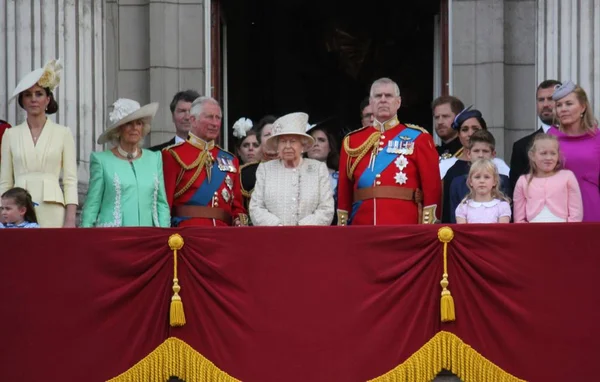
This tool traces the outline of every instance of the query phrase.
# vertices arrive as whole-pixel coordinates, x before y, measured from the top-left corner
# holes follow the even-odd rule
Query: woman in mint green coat
[[[161,153],[139,148],[143,138],[150,130],[150,123],[158,108],[158,103],[152,103],[142,107],[138,102],[127,99],[119,99],[113,105],[113,111],[108,115],[111,125],[98,139],[98,144],[111,142],[114,146],[111,150],[91,153],[90,164],[90,183],[82,214],[82,227],[116,227],[139,226],[170,227],[170,210],[166,200]]]

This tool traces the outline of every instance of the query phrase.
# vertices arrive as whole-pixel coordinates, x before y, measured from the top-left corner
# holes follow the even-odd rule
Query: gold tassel
[[[181,289],[177,274],[177,251],[183,247],[184,241],[182,237],[178,234],[174,234],[169,237],[168,243],[174,255],[174,273],[173,286],[172,288],[174,293],[171,299],[170,310],[170,325],[174,327],[179,327],[185,325],[186,322],[182,300],[179,294]]]
[[[449,242],[453,239],[454,235],[452,229],[446,226],[439,229],[438,232],[438,239],[444,244],[443,251],[443,268],[444,270],[443,277],[440,283],[442,288],[440,308],[441,314],[441,322],[450,322],[455,321],[455,312],[454,301],[450,291],[447,288],[449,284],[448,278],[447,261],[447,247]]]

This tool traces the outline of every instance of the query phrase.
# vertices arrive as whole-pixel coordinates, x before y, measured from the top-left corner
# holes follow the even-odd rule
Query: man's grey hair
[[[370,97],[373,97],[374,88],[377,86],[382,85],[386,85],[390,84],[394,85],[394,90],[395,96],[400,96],[400,90],[396,82],[395,82],[389,78],[383,77],[373,82],[370,89]]]
[[[205,96],[201,96],[193,101],[193,102],[190,109],[190,115],[191,115],[197,118],[202,113],[204,109],[204,105],[209,104],[213,104],[220,107],[220,106],[217,100],[211,97]]]

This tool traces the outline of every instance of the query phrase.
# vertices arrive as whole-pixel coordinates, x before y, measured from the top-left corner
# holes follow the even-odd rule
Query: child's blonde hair
[[[461,202],[461,203],[465,203],[468,199],[474,199],[475,195],[475,192],[470,184],[470,180],[474,173],[481,171],[485,171],[491,173],[495,181],[495,184],[492,188],[491,193],[492,197],[498,199],[503,200],[510,203],[510,199],[500,190],[500,178],[499,173],[497,167],[492,160],[486,159],[479,159],[471,164],[469,172],[467,178],[467,185],[469,189],[469,192]]]
[[[544,133],[540,133],[535,135],[535,136],[528,151],[528,154],[530,170],[527,176],[527,187],[531,182],[538,169],[533,159],[535,153],[539,142],[544,140],[548,140],[553,142],[556,144],[558,156],[558,160],[554,170],[556,172],[562,169],[562,165],[560,147],[558,140],[555,136]]]

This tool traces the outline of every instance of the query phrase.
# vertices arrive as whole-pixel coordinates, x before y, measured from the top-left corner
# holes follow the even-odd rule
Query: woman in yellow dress
[[[76,211],[78,200],[76,154],[73,136],[69,128],[53,122],[46,116],[58,112],[58,105],[52,92],[60,82],[60,71],[62,67],[59,61],[52,60],[43,67],[35,70],[24,77],[17,86],[11,98],[18,97],[18,103],[27,113],[26,121],[6,131],[1,144],[0,187],[0,194],[14,187],[21,187],[30,192],[33,202],[37,204],[36,209],[39,224],[42,228],[55,227],[75,227]],[[59,181],[62,173],[62,189]]]

